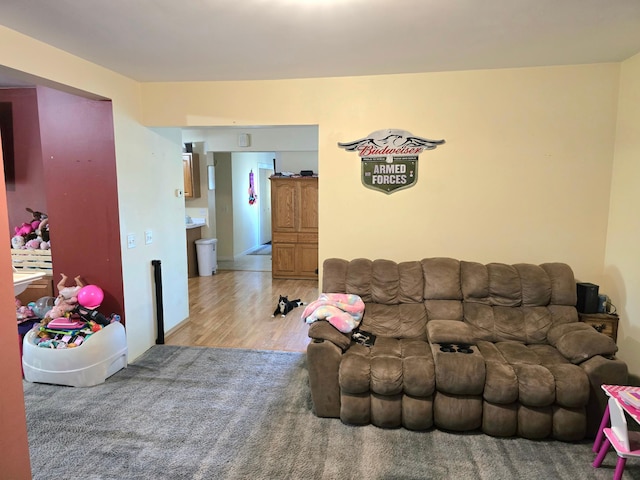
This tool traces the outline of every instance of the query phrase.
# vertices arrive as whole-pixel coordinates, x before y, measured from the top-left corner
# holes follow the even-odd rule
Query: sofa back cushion
[[[462,295],[460,276],[460,261],[449,258],[427,258],[420,261],[424,278],[424,289],[423,296],[428,319],[449,320],[463,320]]]
[[[424,337],[426,333],[426,322],[434,319],[464,321],[470,325],[477,340],[497,341],[515,341],[530,344],[546,343],[547,332],[552,325],[577,321],[575,280],[571,268],[564,263],[548,263],[540,265],[465,262],[450,258],[427,258],[420,261],[398,263],[388,260],[355,259],[350,261],[333,258],[324,261],[322,293],[346,293],[359,295],[365,303],[365,314],[361,325],[362,329],[383,337],[404,338]]]
[[[365,303],[365,313],[360,328],[380,336],[398,338],[424,338],[426,334],[426,315],[423,303],[424,282],[422,269],[419,261],[397,263],[389,260],[354,259],[350,261],[332,258],[324,261],[322,293],[348,293],[360,296]]]
[[[463,261],[461,265],[461,282],[463,298],[464,320],[472,326],[477,339],[495,342],[502,341],[515,341],[529,344],[546,343],[546,336],[550,327],[555,324],[577,321],[575,280],[572,271],[568,265],[560,263],[549,263],[540,265],[526,264],[509,265],[498,263],[483,264]]]

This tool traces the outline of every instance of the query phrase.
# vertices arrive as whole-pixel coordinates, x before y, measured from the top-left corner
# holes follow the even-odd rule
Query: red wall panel
[[[124,308],[115,153],[112,110],[111,102],[92,100],[44,87],[37,87],[37,99],[43,167],[46,179],[45,186],[53,257],[54,279],[55,285],[63,272],[70,280],[78,274],[88,283],[99,285],[106,294],[100,310],[103,314],[118,313],[124,318]]]

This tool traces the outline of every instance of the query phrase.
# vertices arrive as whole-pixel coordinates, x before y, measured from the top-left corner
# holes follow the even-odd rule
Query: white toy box
[[[37,330],[32,329],[24,336],[22,361],[25,381],[81,387],[86,387],[101,384],[109,377],[118,371],[127,366],[127,347],[125,330],[122,324],[118,322],[114,322],[88,337],[84,343],[76,348],[58,349],[43,348],[36,345]]]

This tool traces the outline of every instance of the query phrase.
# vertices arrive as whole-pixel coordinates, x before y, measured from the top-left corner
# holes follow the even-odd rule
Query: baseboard
[[[189,319],[189,317],[186,317],[181,321],[170,329],[165,332],[165,337],[169,336],[174,333],[184,325]]]

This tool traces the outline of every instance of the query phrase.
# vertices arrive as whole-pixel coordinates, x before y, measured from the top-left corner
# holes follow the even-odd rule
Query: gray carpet
[[[154,346],[133,364],[113,376],[104,384],[88,388],[76,388],[24,382],[33,479],[341,479],[590,479],[612,479],[616,455],[610,452],[600,470],[590,467],[594,456],[588,442],[573,444],[551,441],[530,441],[522,439],[497,439],[478,433],[454,434],[433,430],[425,432],[346,426],[336,419],[319,419],[312,414],[304,354],[245,350]],[[629,460],[624,479],[640,478],[640,463]]]

